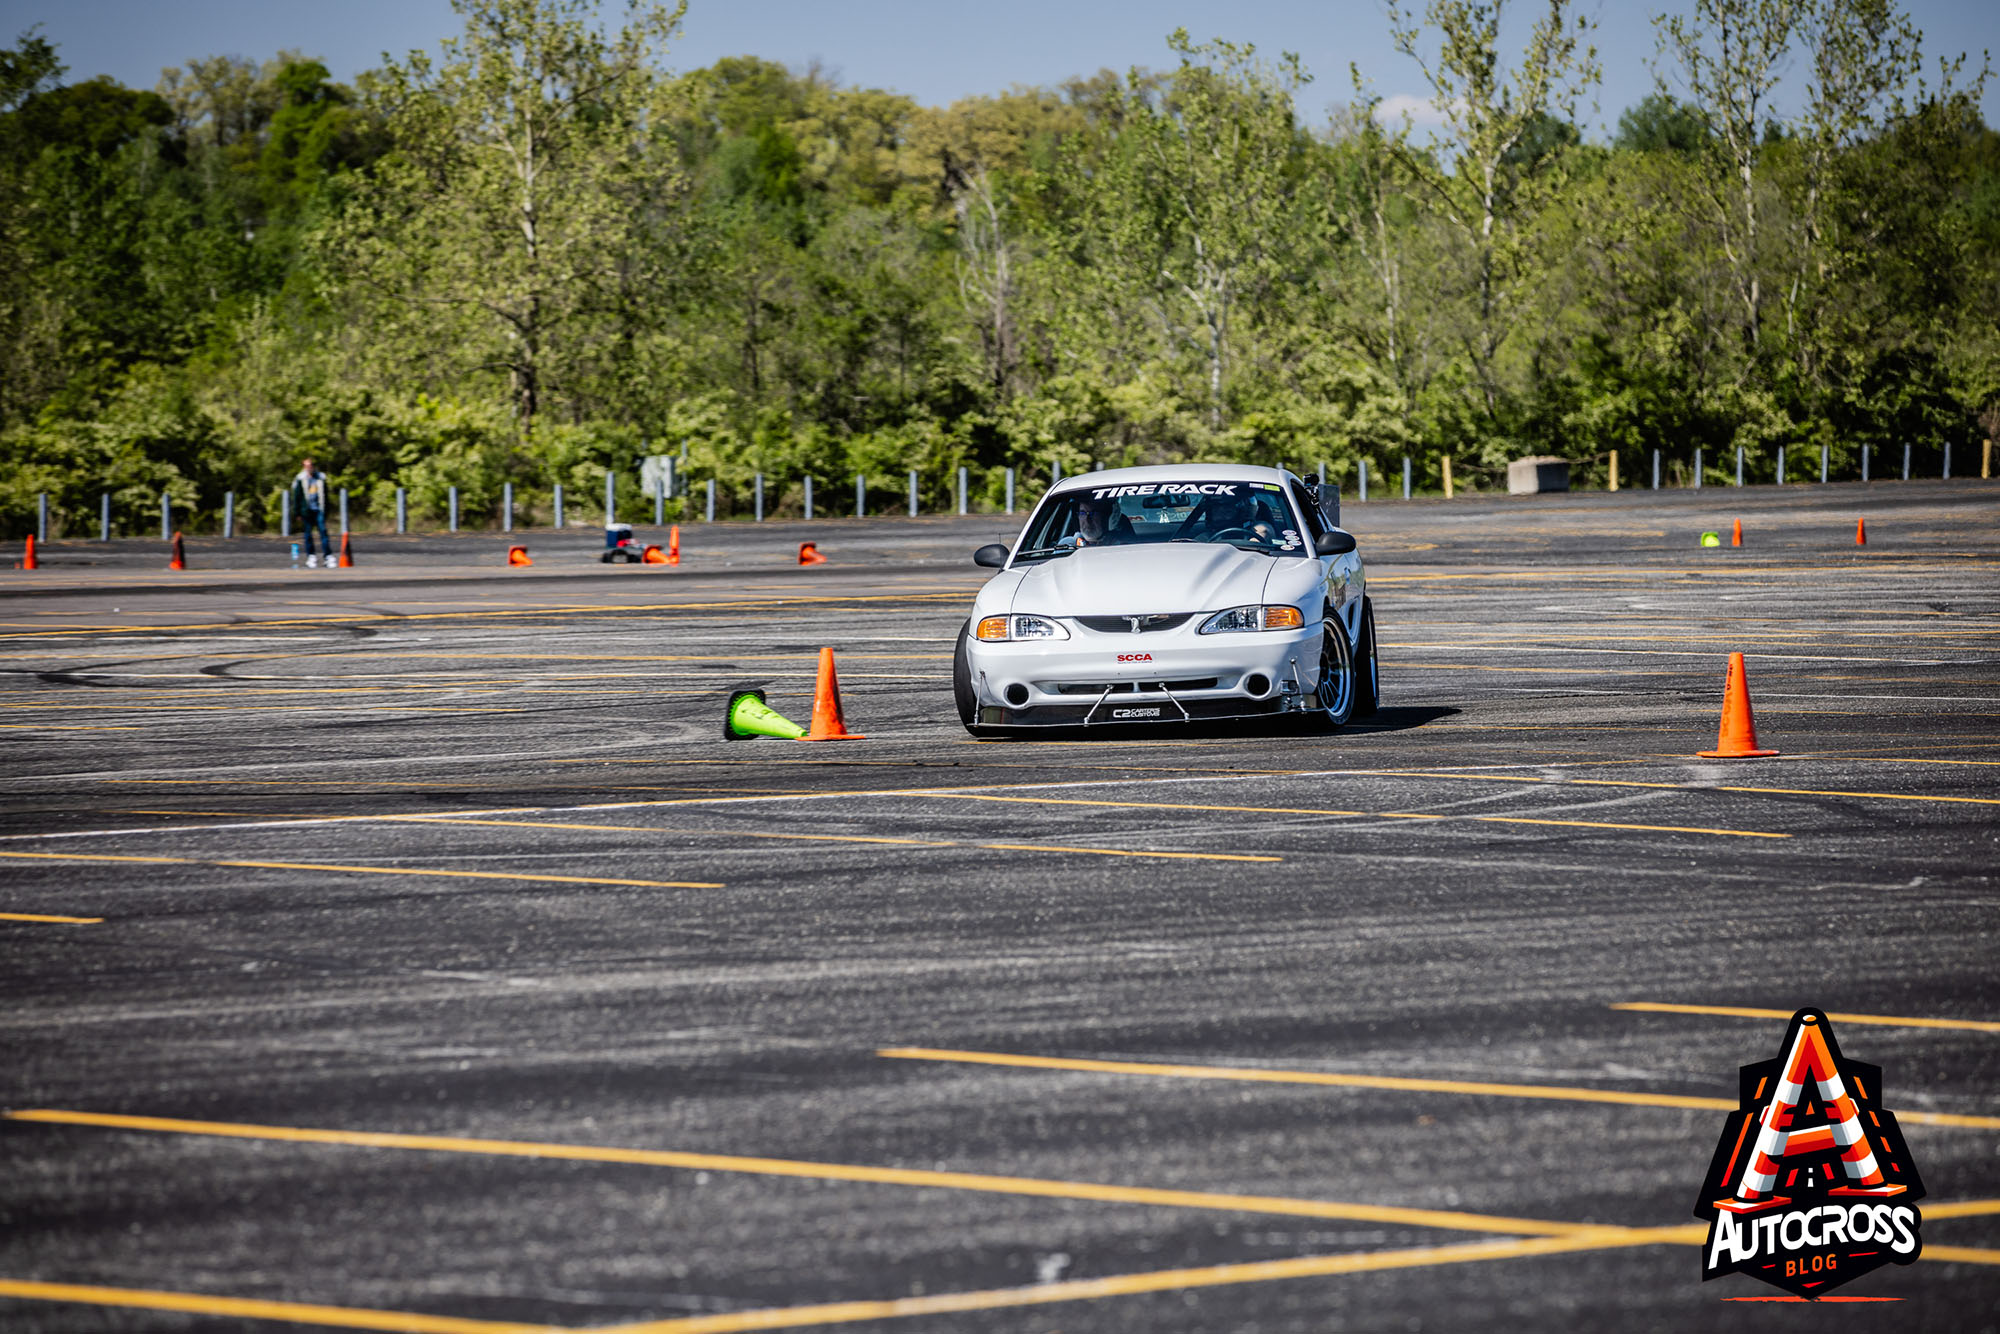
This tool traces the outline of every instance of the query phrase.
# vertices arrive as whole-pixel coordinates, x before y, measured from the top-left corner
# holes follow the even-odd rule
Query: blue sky
[[[1183,24],[1198,39],[1214,36],[1255,43],[1266,52],[1297,51],[1317,78],[1305,100],[1312,115],[1350,98],[1347,64],[1354,60],[1384,98],[1415,99],[1425,90],[1414,64],[1393,51],[1380,0],[1238,0],[1226,5],[1167,0],[1020,0],[1001,4],[938,0],[692,0],[671,64],[694,68],[728,55],[755,54],[799,68],[815,60],[845,83],[893,89],[932,106],[1017,84],[1050,84],[1098,69],[1172,65],[1163,37]],[[447,0],[0,0],[0,44],[36,23],[58,45],[74,79],[106,73],[131,86],[153,86],[162,68],[202,55],[233,54],[261,59],[289,47],[320,57],[341,80],[379,62],[381,52],[432,46],[459,26]],[[1647,15],[1656,8],[1685,7],[1688,0],[1578,0],[1574,12],[1596,18],[1605,76],[1595,113],[1583,108],[1586,125],[1615,124],[1618,113],[1651,90],[1654,35]],[[1905,0],[1904,7],[1925,32],[1927,61],[1939,54],[2000,46],[2000,3],[1995,0]],[[1983,105],[1989,125],[2000,119],[2000,89],[1989,89]],[[1518,0],[1511,6],[1525,21],[1537,6]]]

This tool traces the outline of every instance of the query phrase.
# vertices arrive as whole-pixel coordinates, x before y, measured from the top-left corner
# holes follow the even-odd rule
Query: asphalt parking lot
[[[189,571],[167,573],[159,542],[51,543],[39,572],[0,570],[0,1182],[0,1326],[21,1331],[392,1329],[438,1334],[559,1330],[1214,1331],[1824,1328],[1745,1277],[1702,1285],[1693,1205],[1744,1064],[1771,1058],[1794,1008],[1825,1008],[1849,1057],[1878,1064],[1927,1188],[1923,1260],[1855,1283],[1843,1329],[2000,1329],[2000,482],[1913,483],[1350,505],[1380,616],[1384,709],[1332,738],[1164,731],[976,743],[952,715],[949,657],[1001,517],[684,527],[681,567],[601,567],[593,534],[523,534],[537,565],[509,571],[497,534],[363,539],[354,570],[291,571],[275,541],[192,542]],[[748,685],[803,722],[822,645],[836,649],[853,743],[725,742],[722,699]],[[1744,652],[1767,761],[1710,762],[1728,652]],[[1695,542],[1741,518],[1743,548]],[[815,540],[829,564],[797,569],[798,541]]]

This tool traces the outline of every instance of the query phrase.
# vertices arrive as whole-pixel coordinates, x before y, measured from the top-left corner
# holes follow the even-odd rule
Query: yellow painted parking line
[[[881,836],[826,835],[750,831],[458,818],[447,816],[400,816],[383,817],[411,823],[459,825],[486,825],[608,832],[624,832],[793,841],[874,844],[935,848],[950,848],[1129,857],[1275,863],[1284,859],[1273,855],[1198,853],[1136,849],[1114,849],[1061,845],[1019,844],[934,840]]]
[[[554,1334],[551,1326],[427,1315],[418,1313],[240,1298],[205,1294],[0,1279],[0,1298],[32,1300],[254,1320],[265,1320],[357,1330],[395,1331],[399,1334]]]
[[[1580,1229],[1565,1236],[1491,1241],[1154,1271],[1017,1287],[877,1300],[860,1300],[745,1311],[563,1330],[550,1326],[200,1294],[0,1279],[0,1297],[413,1334],[738,1334],[743,1331],[807,1328],[918,1316],[1030,1307],[1167,1291],[1432,1266],[1647,1245],[1680,1239],[1661,1235],[1686,1229]],[[1935,1258],[1942,1248],[1926,1246],[1925,1258]]]
[[[1790,833],[1721,828],[1654,825],[1515,816],[1404,812],[1374,812],[1326,808],[1296,808],[1209,804],[1118,801],[1113,800],[995,795],[991,793],[924,790],[823,795],[853,795],[922,797],[1027,804],[1044,804],[1107,808],[1291,815],[1321,815],[1359,818],[1478,822],[1599,829],[1634,832],[1666,832],[1768,839],[1791,839]]]
[[[1683,1095],[1649,1094],[1571,1086],[1496,1083],[1411,1077],[1377,1076],[1246,1067],[1117,1061],[947,1049],[887,1048],[875,1052],[883,1058],[1081,1072],[1207,1080],[1361,1088],[1387,1091],[1436,1093],[1710,1111],[1733,1111],[1738,1105],[1735,1100]],[[2000,1118],[1897,1110],[1901,1122],[1983,1129],[2000,1129]]]
[[[288,870],[423,877],[463,878],[538,883],[580,884],[625,887],[693,889],[721,889],[723,884],[699,882],[660,882],[644,880],[568,876],[529,872],[502,872],[339,864],[301,863],[249,860],[218,860],[157,856],[120,855],[99,853],[49,853],[0,851],[0,857],[71,862],[109,862]]]
[[[520,1158],[611,1163],[779,1177],[930,1188],[1081,1201],[1385,1223],[1448,1230],[1535,1236],[1567,1236],[1603,1230],[1589,1225],[1461,1212],[1272,1196],[1180,1190],[1049,1179],[662,1150],[319,1129],[122,1115],[53,1109],[5,1111],[6,1120],[159,1133]]]
[[[2000,1034],[2000,1022],[1866,1014],[1826,1012],[1828,1019],[1846,1024],[1951,1029]],[[1612,1003],[1609,1008],[1622,1011],[1790,1020],[1793,1011],[1760,1008],[1645,1002]]]
[[[1981,1216],[2000,1214],[2000,1198],[1939,1203],[1927,1202],[1922,1206],[1922,1212],[1926,1220]]]
[[[1910,794],[1844,790],[1791,789],[1692,783],[1646,782],[1627,780],[1594,780],[1581,778],[1525,776],[1396,770],[1352,771],[1367,776],[1420,778],[1450,780],[1651,789],[1693,792],[1720,792],[1750,794],[1822,796],[1902,801],[1977,804],[2000,806],[2000,798],[1984,798],[1929,794]]]
[[[2000,1265],[2000,1249],[1940,1246],[1926,1244],[1922,1253],[1922,1259],[1937,1262],[1953,1262],[1992,1265]],[[1927,1216],[1932,1211],[1925,1209]]]
[[[97,917],[87,917],[52,915],[0,912],[0,921],[12,921],[59,924],[100,924],[104,919]]]

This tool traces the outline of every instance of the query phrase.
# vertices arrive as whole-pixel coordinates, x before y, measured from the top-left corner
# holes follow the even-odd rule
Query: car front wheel
[[[1324,615],[1319,674],[1310,709],[1303,716],[1308,729],[1317,732],[1332,732],[1345,725],[1352,717],[1356,701],[1357,673],[1353,648],[1339,619],[1329,606]]]

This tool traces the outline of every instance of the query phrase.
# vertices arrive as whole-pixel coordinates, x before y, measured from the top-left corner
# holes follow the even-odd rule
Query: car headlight
[[[1213,615],[1200,626],[1199,633],[1205,634],[1296,629],[1302,628],[1303,620],[1300,611],[1295,607],[1287,605],[1253,605],[1233,608]]]
[[[1028,613],[987,617],[980,620],[975,628],[975,638],[985,642],[1070,639],[1069,633],[1058,621]]]

